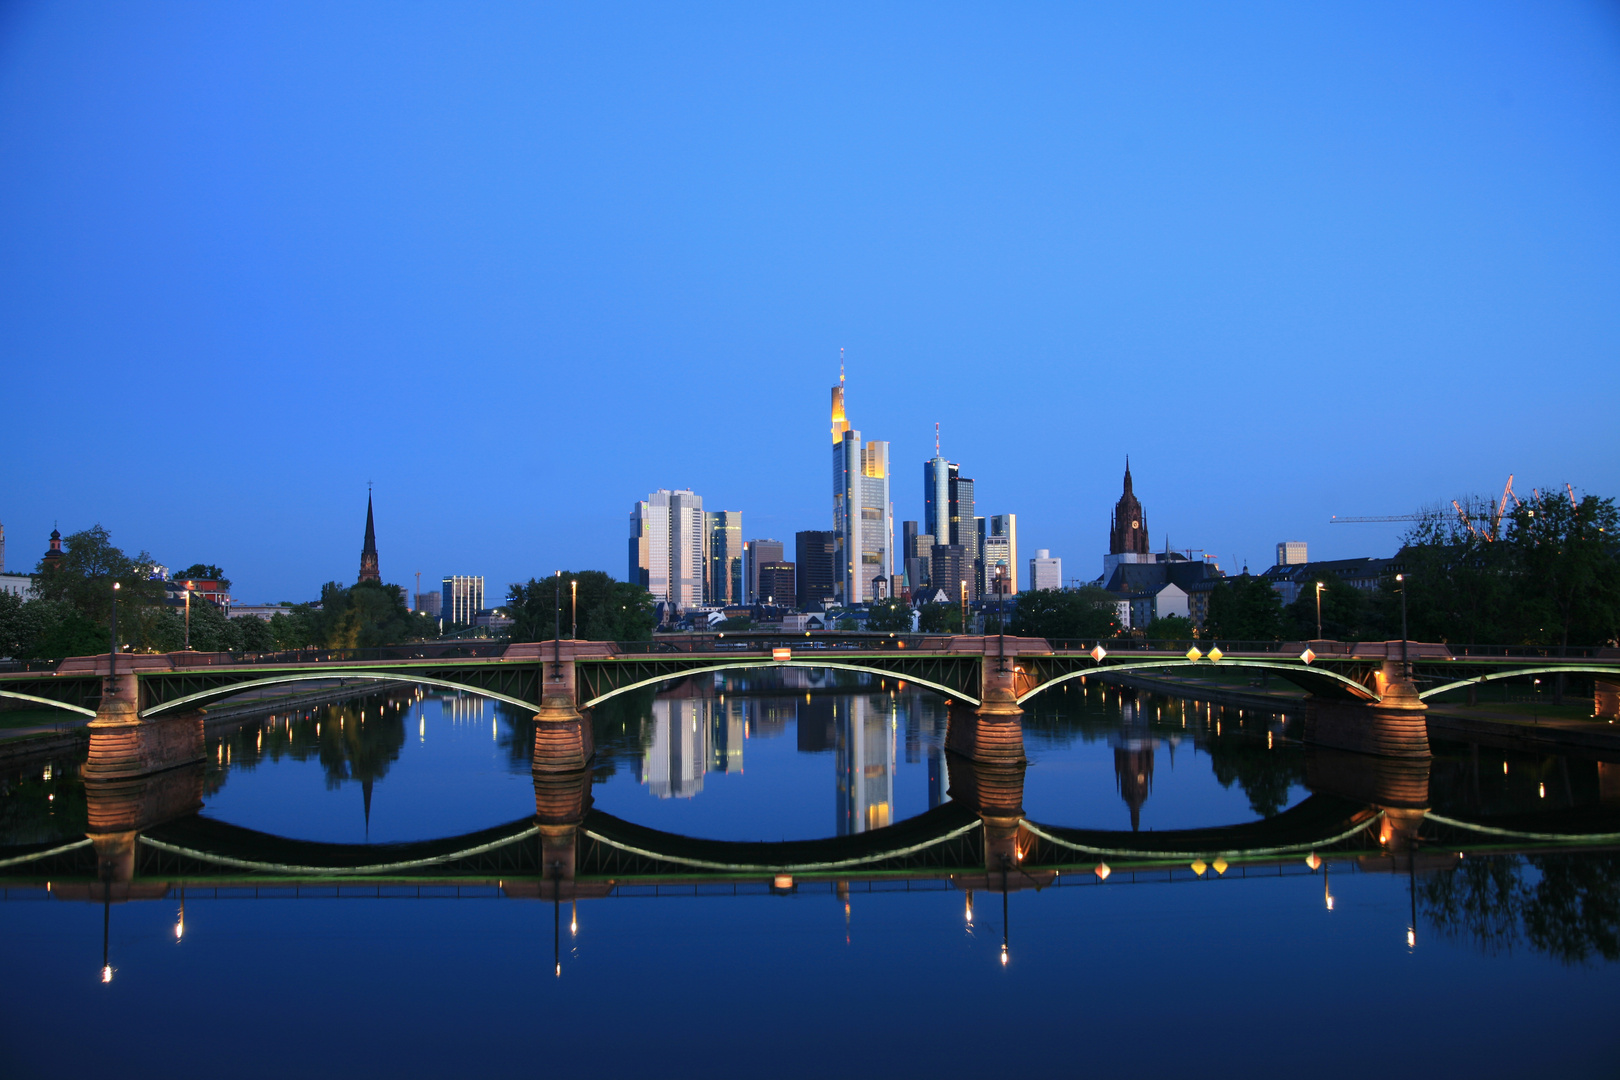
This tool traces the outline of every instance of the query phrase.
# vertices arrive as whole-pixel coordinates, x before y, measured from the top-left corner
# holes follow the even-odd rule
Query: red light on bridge
[[[791,659],[791,648],[787,647],[777,647],[772,649],[772,657],[773,661],[786,661]]]

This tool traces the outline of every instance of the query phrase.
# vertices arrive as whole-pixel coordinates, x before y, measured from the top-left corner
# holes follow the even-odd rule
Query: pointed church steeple
[[[372,498],[368,489],[368,502],[364,541],[361,557],[359,582],[380,582],[378,554],[376,550]]]

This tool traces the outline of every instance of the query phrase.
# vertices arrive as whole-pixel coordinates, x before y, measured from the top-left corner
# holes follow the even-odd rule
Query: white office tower
[[[705,697],[653,701],[653,729],[651,745],[643,752],[641,781],[656,798],[690,798],[701,792],[710,757],[710,718],[708,714],[713,701]]]
[[[1006,594],[1011,595],[1017,594],[1016,569],[1018,562],[1017,523],[1015,513],[990,516],[988,535],[984,557],[986,569],[986,587],[990,589],[993,567],[998,564],[992,561],[989,546],[995,544],[997,561],[1005,559]]]
[[[878,597],[878,580],[886,583],[893,572],[893,535],[888,442],[875,441],[862,444],[860,432],[852,429],[845,415],[843,373],[838,386],[832,387],[832,414],[835,559],[835,598],[844,605],[864,604]]]
[[[701,605],[704,599],[706,536],[702,499],[689,490],[659,489],[634,507],[630,516],[630,581],[644,585],[656,600],[672,602],[681,610]]]
[[[1031,590],[1058,589],[1062,588],[1061,559],[1050,557],[1049,549],[1038,549],[1030,561],[1029,576],[1029,586]]]
[[[1286,541],[1277,544],[1276,565],[1282,566],[1291,565],[1302,565],[1308,563],[1307,543],[1302,541]]]
[[[470,626],[476,613],[484,608],[485,583],[483,576],[459,575],[447,575],[442,578],[440,616],[450,623]]]

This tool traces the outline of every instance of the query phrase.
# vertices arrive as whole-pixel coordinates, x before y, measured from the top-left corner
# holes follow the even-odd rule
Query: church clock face
[[[1139,527],[1139,523],[1136,519],[1131,522],[1131,528],[1135,529]]]

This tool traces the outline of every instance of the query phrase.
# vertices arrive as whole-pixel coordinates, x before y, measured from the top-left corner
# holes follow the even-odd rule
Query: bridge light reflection
[[[577,920],[577,898],[572,902],[571,911],[570,931],[571,935],[577,936],[578,925]]]
[[[1000,958],[1000,962],[1003,967],[1007,966],[1009,962],[1008,947],[1004,942],[1001,947]]]
[[[970,926],[973,922],[973,898],[970,891],[967,895],[965,909],[965,920]]]
[[[1408,927],[1406,933],[1406,942],[1409,949],[1415,949],[1415,928]]]
[[[101,970],[100,976],[100,980],[103,984],[107,984],[111,982],[113,977],[113,969],[110,965],[104,964]]]

